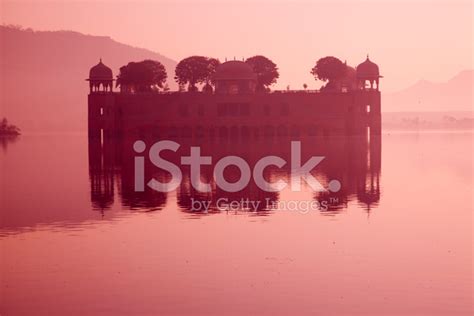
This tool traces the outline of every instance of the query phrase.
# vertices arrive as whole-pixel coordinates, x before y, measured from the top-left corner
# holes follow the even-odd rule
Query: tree
[[[335,87],[345,75],[347,66],[342,61],[335,57],[331,56],[327,56],[322,58],[317,61],[315,66],[312,68],[311,73],[315,78],[316,80],[320,80],[325,82],[328,81],[328,82],[324,88]]]
[[[279,77],[278,69],[276,64],[266,57],[264,56],[259,55],[248,58],[245,62],[250,65],[257,76],[257,88],[256,86],[257,91],[264,91],[268,90],[271,85],[275,83]]]
[[[180,61],[176,67],[175,74],[175,79],[180,86],[188,85],[188,91],[197,91],[196,83],[197,84],[207,83],[205,84],[209,86],[212,82],[212,77],[217,67],[221,63],[217,59],[201,56],[191,56]]]
[[[206,79],[206,83],[208,84],[213,83],[213,76],[216,71],[217,67],[220,65],[220,61],[218,59],[212,58],[208,58],[207,62],[208,62],[207,68],[208,66],[208,71]]]
[[[16,126],[8,123],[8,119],[4,118],[0,121],[0,135],[9,136],[15,136],[20,135],[20,129]]]
[[[303,85],[304,90],[305,90],[309,87],[308,86],[305,82]]]
[[[116,85],[130,91],[141,91],[139,92],[156,90],[163,87],[167,77],[166,69],[159,61],[149,60],[144,60],[140,62],[131,62],[126,65],[121,67],[119,75],[117,77]]]

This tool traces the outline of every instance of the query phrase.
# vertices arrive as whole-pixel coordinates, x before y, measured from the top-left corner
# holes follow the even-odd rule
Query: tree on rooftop
[[[312,68],[311,73],[315,78],[316,80],[320,80],[327,83],[325,88],[334,87],[343,79],[346,74],[347,68],[346,64],[337,58],[332,56],[328,56],[320,59],[316,62],[316,65]]]
[[[276,64],[266,57],[264,56],[259,55],[248,58],[245,62],[250,65],[257,76],[257,84],[256,91],[264,91],[268,90],[271,85],[275,83],[279,77],[278,69]]]
[[[191,56],[180,61],[176,67],[175,72],[175,79],[180,86],[188,84],[188,91],[197,91],[196,85],[205,83],[208,87],[212,82],[212,77],[217,67],[220,63],[217,59],[201,56]]]
[[[131,90],[140,92],[151,91],[156,89],[163,88],[167,77],[166,69],[159,61],[149,60],[145,60],[140,62],[131,62],[126,65],[121,67],[119,75],[117,77],[116,85],[124,88],[127,90]]]

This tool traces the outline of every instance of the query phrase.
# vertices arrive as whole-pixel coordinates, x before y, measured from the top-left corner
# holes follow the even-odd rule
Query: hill
[[[70,31],[35,31],[22,29],[14,27],[0,26],[0,117],[6,117],[25,132],[85,131],[87,127],[87,101],[88,85],[85,80],[88,76],[88,70],[102,58],[103,62],[111,68],[116,76],[120,67],[130,61],[139,61],[145,59],[152,59],[160,61],[165,65],[168,75],[168,83],[172,89],[177,88],[173,79],[174,75],[175,61],[152,51],[119,43],[108,37],[87,35]]]
[[[393,93],[382,94],[382,110],[392,112],[409,111],[414,112],[453,111],[473,111],[474,70],[466,70],[461,72],[448,81],[439,83],[421,80],[409,88]]]

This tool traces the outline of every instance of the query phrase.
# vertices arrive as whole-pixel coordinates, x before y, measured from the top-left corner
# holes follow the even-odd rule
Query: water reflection
[[[213,202],[225,192],[198,193],[190,188],[190,173],[183,169],[185,180],[177,190],[166,195],[151,190],[135,195],[133,188],[133,140],[105,140],[103,152],[100,146],[89,152],[87,136],[22,136],[21,140],[10,146],[6,155],[0,150],[2,193],[0,197],[0,240],[4,252],[5,300],[11,308],[25,307],[24,314],[74,314],[74,306],[89,306],[91,311],[102,311],[104,306],[130,314],[169,314],[169,306],[175,307],[180,294],[190,293],[181,313],[192,315],[199,311],[216,311],[224,315],[233,310],[240,314],[264,313],[299,314],[307,311],[325,314],[363,314],[360,303],[371,297],[371,310],[379,313],[452,315],[471,311],[472,207],[467,201],[472,195],[472,133],[384,134],[383,177],[380,181],[380,142],[354,138],[302,138],[303,162],[308,155],[324,154],[328,157],[314,172],[324,181],[336,178],[342,181],[341,191],[329,194],[340,199],[331,209],[304,214],[266,210],[222,213],[212,209],[207,213],[189,211],[190,196]],[[271,153],[288,159],[290,137],[254,140],[181,139],[183,152],[188,156],[190,143],[203,146],[203,154],[248,152],[257,157]],[[329,199],[324,195],[305,191],[296,194],[285,190],[274,195],[274,201]],[[288,168],[266,170],[274,179],[287,177]],[[234,195],[258,199],[259,191],[250,185],[246,192]],[[147,176],[166,177],[158,169],[147,166]],[[369,218],[359,205],[374,212]],[[33,298],[25,306],[25,293]],[[91,211],[91,199],[95,208],[105,212]],[[149,210],[157,210],[151,213],[135,213]],[[453,300],[439,300],[442,296]]]
[[[2,148],[3,152],[7,152],[8,148],[8,145],[12,143],[14,143],[20,138],[17,136],[0,136],[0,147]]]
[[[111,208],[117,196],[123,207],[131,210],[153,211],[160,210],[168,203],[169,195],[176,195],[176,204],[181,211],[196,214],[212,214],[227,210],[226,205],[234,200],[239,212],[249,212],[254,215],[267,215],[276,209],[291,210],[298,210],[298,203],[294,202],[308,198],[320,206],[320,212],[337,212],[346,208],[351,201],[355,201],[368,211],[378,204],[380,197],[381,142],[380,136],[322,137],[310,136],[288,137],[244,137],[222,138],[217,137],[205,138],[198,136],[160,138],[152,133],[143,133],[139,136],[119,138],[89,139],[89,166],[92,208],[103,212]],[[281,157],[288,162],[283,167],[269,166],[263,170],[265,180],[271,182],[282,180],[289,182],[291,167],[291,141],[301,141],[301,162],[305,162],[312,156],[325,156],[324,160],[312,170],[312,175],[327,188],[330,181],[337,178],[342,184],[339,191],[313,192],[303,185],[304,196],[295,194],[288,189],[278,192],[268,192],[259,188],[252,179],[243,190],[232,193],[224,191],[216,185],[213,175],[214,166],[221,158],[231,155],[242,157],[252,168],[260,158],[270,155]],[[145,192],[136,192],[134,186],[135,182],[134,163],[137,154],[133,149],[133,143],[139,138],[147,144],[147,149],[143,154],[145,158],[145,184],[152,178],[165,182],[171,178],[169,173],[153,165],[148,158],[148,150],[152,144],[159,140],[172,140],[181,145],[176,152],[162,151],[163,158],[179,166],[183,175],[182,180],[176,192],[166,193],[158,192],[145,185]],[[204,193],[197,190],[191,185],[190,167],[181,165],[181,156],[189,156],[191,146],[200,146],[202,156],[212,156],[212,165],[201,165],[201,182],[210,184],[212,192]],[[227,167],[224,173],[226,180],[232,183],[240,178],[240,171],[235,167]]]

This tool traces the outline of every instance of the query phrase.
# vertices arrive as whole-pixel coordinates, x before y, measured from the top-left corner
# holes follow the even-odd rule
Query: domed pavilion
[[[218,94],[228,94],[232,95],[239,94],[245,94],[254,93],[255,91],[257,81],[257,77],[250,65],[242,61],[233,60],[231,61],[227,61],[218,66],[213,78],[215,83],[215,92]]]
[[[370,89],[374,89],[379,91],[379,78],[382,78],[379,73],[379,69],[378,65],[371,61],[367,54],[367,59],[362,63],[358,65],[356,69],[356,73],[357,81],[359,89],[365,90]],[[369,86],[367,83],[370,83],[370,88]]]
[[[112,92],[113,88],[113,73],[111,69],[102,63],[102,59],[100,59],[99,63],[91,68],[89,72],[89,78],[85,80],[89,81],[90,92]]]

